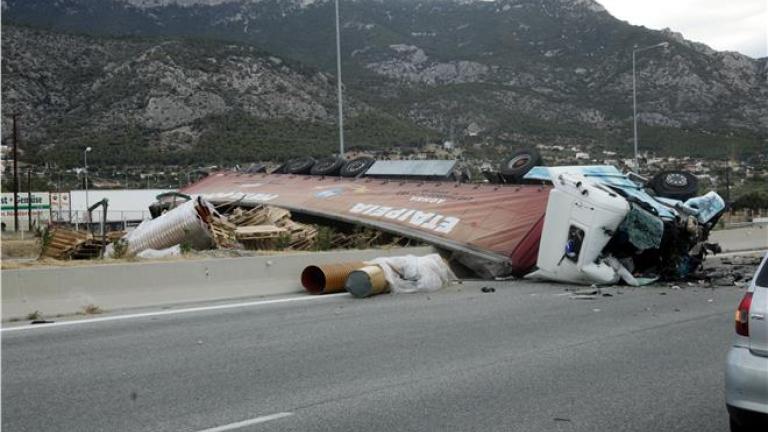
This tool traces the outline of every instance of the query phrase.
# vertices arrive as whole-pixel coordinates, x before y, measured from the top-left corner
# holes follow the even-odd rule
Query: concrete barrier
[[[712,231],[710,234],[710,241],[719,243],[724,252],[733,252],[751,250],[761,250],[768,249],[768,225],[759,224],[755,224],[747,227],[743,227],[724,230]]]
[[[104,310],[111,310],[260,296],[297,293],[304,291],[300,283],[300,273],[306,265],[370,259],[381,256],[392,256],[409,254],[422,255],[435,252],[432,247],[401,248],[317,252],[267,256],[121,264],[6,270],[2,270],[2,320],[22,318],[37,310],[46,317],[80,312],[89,304]]]

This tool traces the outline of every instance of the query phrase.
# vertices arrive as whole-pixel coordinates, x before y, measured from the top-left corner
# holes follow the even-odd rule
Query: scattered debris
[[[391,291],[395,293],[411,293],[425,291],[434,291],[442,288],[457,278],[444,260],[437,254],[430,254],[419,257],[411,255],[399,257],[383,257],[372,260],[370,264],[378,265],[383,270],[385,278]]]
[[[86,315],[93,315],[100,314],[104,313],[104,309],[103,311],[99,306],[92,304],[88,304],[82,308],[82,313]]]
[[[361,261],[322,265],[311,265],[306,267],[301,274],[301,279],[302,285],[310,294],[325,294],[338,292],[342,292],[345,288],[345,283],[348,277],[352,272],[365,266],[365,264]]]
[[[397,293],[409,293],[421,291],[433,291],[441,288],[457,278],[442,258],[437,253],[419,257],[410,255],[399,257],[381,257],[368,262],[352,262],[322,265],[311,265],[305,268],[301,275],[301,281],[306,290],[313,294],[324,294],[338,292],[345,289],[355,297],[362,298],[391,291]],[[484,287],[483,292],[494,292],[493,288]]]
[[[132,256],[147,249],[163,250],[176,245],[182,245],[182,249],[189,247],[199,249],[209,248],[213,240],[209,223],[216,211],[210,204],[199,198],[188,201],[162,214],[154,219],[145,221],[133,231],[127,234],[124,238],[128,245],[127,254]]]
[[[63,229],[55,229],[50,232],[41,252],[41,257],[53,258],[61,260],[74,259],[92,259],[100,257],[103,249],[110,243],[110,239],[118,238],[122,235],[122,231],[106,233],[106,240],[99,236],[95,236],[88,232]]]
[[[390,288],[385,276],[385,274],[381,267],[377,265],[369,265],[361,268],[350,273],[345,283],[345,288],[349,293],[358,298],[362,298],[383,293],[388,292]]]

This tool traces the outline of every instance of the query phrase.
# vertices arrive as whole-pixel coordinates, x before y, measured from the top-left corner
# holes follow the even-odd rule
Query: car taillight
[[[737,334],[743,336],[749,336],[749,323],[748,325],[750,307],[751,307],[752,298],[753,292],[747,292],[742,299],[735,313],[735,329]]]

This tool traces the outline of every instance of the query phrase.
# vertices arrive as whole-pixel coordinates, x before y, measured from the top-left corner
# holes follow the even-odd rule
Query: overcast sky
[[[683,34],[686,39],[704,43],[717,50],[737,51],[755,58],[768,57],[768,0],[598,0],[613,16],[636,25],[643,25],[649,28],[658,30],[666,27]]]

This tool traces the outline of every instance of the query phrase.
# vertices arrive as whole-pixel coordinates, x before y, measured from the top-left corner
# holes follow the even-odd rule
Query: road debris
[[[95,236],[89,232],[64,229],[54,229],[44,235],[43,247],[41,251],[40,257],[51,258],[61,260],[78,259],[93,259],[101,256],[101,252],[106,245],[123,235],[122,231],[114,231],[106,234],[106,241],[100,236]]]
[[[385,273],[379,265],[369,265],[358,269],[350,273],[345,283],[344,287],[349,293],[358,298],[363,298],[379,294],[389,292],[390,286],[385,277]]]
[[[344,291],[347,279],[352,272],[366,266],[361,260],[351,262],[321,265],[311,265],[306,267],[301,274],[301,282],[303,287],[311,294],[326,294]]]
[[[380,266],[392,293],[403,293],[426,292],[438,290],[444,287],[457,278],[445,261],[437,254],[430,254],[421,257],[410,255],[398,257],[385,257],[374,259],[369,263]]]
[[[154,219],[145,221],[123,238],[127,244],[127,255],[132,256],[147,249],[161,250],[182,244],[195,249],[204,249],[210,247],[213,241],[213,233],[209,225],[216,212],[210,204],[200,198],[188,201]]]

